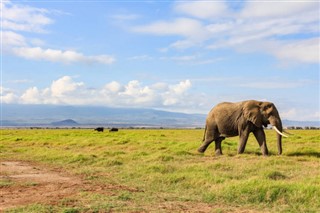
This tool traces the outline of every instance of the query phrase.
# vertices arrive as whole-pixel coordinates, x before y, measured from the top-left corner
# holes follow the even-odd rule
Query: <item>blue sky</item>
[[[2,70],[1,93],[2,103],[80,105],[95,105],[100,106],[150,108],[191,113],[207,113],[215,104],[225,101],[233,102],[250,99],[274,101],[283,119],[300,120],[320,120],[319,99],[319,1],[50,1],[46,1],[1,1],[1,40]]]

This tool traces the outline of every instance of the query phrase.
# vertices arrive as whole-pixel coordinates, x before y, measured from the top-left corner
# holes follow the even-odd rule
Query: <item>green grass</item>
[[[204,130],[121,130],[117,132],[110,132],[99,133],[92,130],[3,130],[1,133],[0,155],[2,160],[18,160],[33,161],[48,166],[59,167],[84,178],[90,185],[107,185],[119,186],[111,195],[86,191],[81,192],[72,202],[71,206],[62,201],[55,206],[37,205],[33,204],[22,208],[16,208],[11,212],[88,212],[117,211],[126,212],[157,211],[158,206],[164,203],[174,203],[188,207],[197,204],[211,206],[213,212],[229,212],[239,208],[243,210],[278,212],[317,212],[320,208],[320,132],[316,130],[292,130],[293,136],[283,139],[283,156],[277,156],[276,135],[273,131],[266,131],[267,140],[270,156],[263,158],[257,143],[251,134],[244,155],[237,155],[238,137],[229,138],[222,142],[223,156],[214,158],[214,143],[209,147],[205,154],[198,154],[196,150],[200,145]],[[0,185],[4,187],[12,183],[3,181]]]

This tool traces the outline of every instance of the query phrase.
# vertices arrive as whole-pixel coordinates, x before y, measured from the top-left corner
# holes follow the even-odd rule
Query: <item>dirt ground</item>
[[[0,211],[14,207],[16,207],[34,203],[51,203],[64,198],[78,193],[84,183],[82,182],[80,178],[69,176],[61,171],[42,168],[32,163],[28,162],[8,161],[0,163],[1,167],[0,172],[0,179],[3,184],[1,185],[0,202]]]
[[[15,161],[2,161],[0,164],[0,212],[12,208],[19,207],[30,204],[48,204],[55,205],[65,198],[72,198],[82,191],[88,191],[107,195],[114,196],[118,190],[128,191],[134,193],[144,193],[136,189],[118,185],[108,185],[104,186],[98,185],[93,185],[76,176],[73,176],[58,168],[49,168],[31,162]],[[171,202],[173,201],[161,203],[156,206],[144,206],[145,212],[156,212],[160,210],[163,212],[170,212],[174,211],[179,212],[210,212],[220,206],[212,206],[204,203],[184,202]],[[254,211],[244,209],[230,208],[231,212],[247,213],[256,212]]]
[[[137,190],[129,187],[118,185],[106,185],[108,186],[94,185],[90,184],[78,177],[67,174],[67,172],[57,168],[43,168],[45,167],[32,162],[14,161],[4,161],[0,163],[0,179],[1,183],[0,190],[1,190],[0,197],[0,212],[11,208],[23,206],[25,205],[38,203],[43,204],[56,204],[63,199],[75,196],[81,191],[87,191],[104,194],[112,196],[119,190],[123,190],[131,192],[138,192]],[[156,207],[156,208],[165,210],[176,209],[182,210],[191,209],[192,205],[190,206],[185,203],[183,204],[166,202]],[[152,208],[146,206],[145,208],[151,211]],[[203,213],[207,211],[199,211]]]

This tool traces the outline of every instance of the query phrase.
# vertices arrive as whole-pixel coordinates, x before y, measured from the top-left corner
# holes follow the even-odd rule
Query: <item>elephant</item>
[[[252,131],[260,147],[261,151],[264,156],[268,156],[268,150],[266,142],[266,137],[263,128],[270,124],[277,133],[277,140],[278,154],[282,155],[282,136],[289,137],[282,132],[283,130],[282,123],[277,109],[273,103],[253,100],[244,101],[235,103],[227,102],[220,103],[211,109],[207,117],[206,122],[202,145],[199,147],[198,152],[203,153],[212,142],[215,141],[215,155],[222,155],[221,142],[227,137],[239,136],[238,154],[242,154],[244,152],[249,135]]]

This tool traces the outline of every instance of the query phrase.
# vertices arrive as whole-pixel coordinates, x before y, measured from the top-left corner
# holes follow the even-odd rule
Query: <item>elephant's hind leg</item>
[[[214,131],[209,129],[206,129],[204,141],[200,147],[198,148],[198,152],[203,153],[205,152],[207,148],[214,140]]]
[[[207,148],[213,141],[213,139],[211,140],[205,140],[202,145],[198,148],[198,152],[203,153],[205,152]]]

